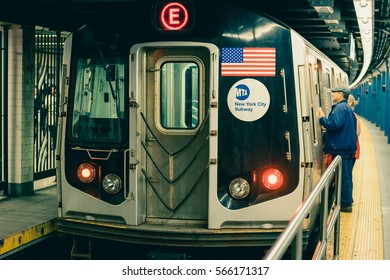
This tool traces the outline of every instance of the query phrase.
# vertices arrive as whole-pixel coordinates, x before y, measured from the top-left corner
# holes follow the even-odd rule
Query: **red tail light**
[[[265,187],[271,190],[275,190],[279,188],[283,185],[283,181],[284,181],[283,175],[278,169],[272,168],[265,171],[262,176],[262,181]]]
[[[88,163],[84,163],[80,165],[77,170],[77,176],[79,179],[81,181],[85,183],[86,183],[92,182],[96,175],[96,171],[94,167],[90,164]]]

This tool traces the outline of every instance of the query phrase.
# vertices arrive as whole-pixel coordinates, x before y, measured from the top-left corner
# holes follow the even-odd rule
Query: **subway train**
[[[348,83],[348,76],[333,62],[296,32],[278,20],[268,16],[239,1],[178,1],[132,1],[125,4],[102,8],[101,17],[90,17],[87,24],[69,36],[64,46],[58,126],[57,153],[58,216],[58,231],[81,240],[106,240],[164,248],[267,248],[273,243],[323,174],[322,132],[316,114],[319,106],[329,112],[331,108],[330,87]],[[318,212],[315,208],[305,220],[305,245],[315,236]]]

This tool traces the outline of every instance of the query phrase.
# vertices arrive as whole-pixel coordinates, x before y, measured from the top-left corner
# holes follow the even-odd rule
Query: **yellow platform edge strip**
[[[340,253],[340,260],[382,260],[384,256],[383,231],[383,225],[381,207],[381,200],[379,178],[377,167],[377,161],[373,141],[367,127],[361,118],[361,126],[362,130],[359,138],[361,147],[361,158],[357,160],[353,172],[353,179],[354,187],[353,191],[354,205],[352,213],[341,213]]]
[[[54,232],[57,230],[57,219],[53,219],[48,221],[34,226],[5,238],[2,240],[0,240],[0,256],[16,249],[45,236]]]

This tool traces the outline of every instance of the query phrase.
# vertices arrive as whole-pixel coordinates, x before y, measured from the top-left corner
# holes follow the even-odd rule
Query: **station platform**
[[[8,197],[0,196],[0,260],[38,242],[56,233],[57,226],[56,222],[57,212],[57,197],[55,177],[50,177],[45,179],[39,180],[34,182],[34,194],[30,196],[12,197]]]
[[[340,254],[339,258],[342,260],[377,260],[390,259],[390,172],[387,170],[390,163],[390,147],[384,134],[378,127],[360,117],[362,130],[359,138],[361,149],[360,159],[356,160],[353,172],[353,194],[354,204],[352,213],[341,213],[340,240]]]
[[[375,147],[375,151],[379,181],[380,189],[380,193],[381,199],[379,202],[381,206],[382,216],[383,233],[384,243],[384,260],[390,260],[390,174],[389,170],[390,162],[390,145],[386,136],[385,138],[383,131],[380,131],[378,127],[375,126],[371,123],[367,122],[369,131],[373,141]]]
[[[384,134],[377,126],[360,117],[362,130],[359,138],[361,147],[361,157],[356,162],[353,172],[354,190],[353,189],[354,204],[352,213],[341,213],[340,254],[340,260],[390,260],[390,173],[388,169],[390,162],[390,147]],[[54,176],[34,183],[34,195],[28,196],[7,198],[0,195],[0,260],[56,233],[57,201],[57,196]]]

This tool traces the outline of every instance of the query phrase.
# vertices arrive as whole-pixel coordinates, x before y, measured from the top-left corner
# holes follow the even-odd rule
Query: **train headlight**
[[[229,186],[229,191],[231,196],[237,199],[242,199],[248,196],[248,195],[250,191],[250,187],[249,183],[245,180],[241,178],[237,178],[233,180],[232,180]]]
[[[262,181],[265,187],[270,190],[275,190],[279,188],[283,185],[284,177],[283,179],[283,174],[278,169],[272,168],[265,171],[262,176]]]
[[[114,174],[107,174],[103,179],[103,180],[102,184],[105,191],[110,194],[115,194],[119,192],[122,186],[122,183],[120,177]]]
[[[89,182],[93,181],[96,175],[96,171],[94,167],[90,164],[88,163],[84,163],[80,165],[79,166],[77,169],[77,176],[79,180],[85,183],[89,183]]]

